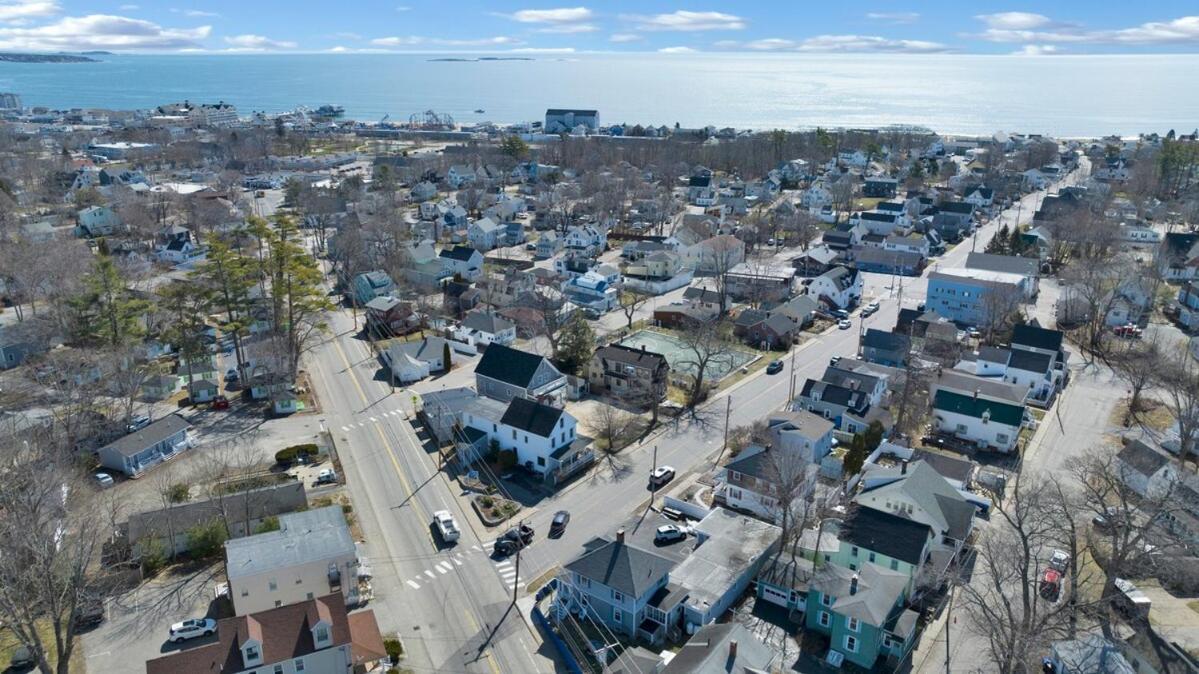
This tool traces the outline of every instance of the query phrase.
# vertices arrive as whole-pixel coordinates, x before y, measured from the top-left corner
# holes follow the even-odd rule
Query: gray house
[[[158,464],[170,459],[190,447],[191,442],[187,434],[190,424],[178,414],[172,414],[154,422],[140,430],[125,436],[98,449],[98,457],[101,465],[112,470],[119,471],[129,477],[136,477]]]
[[[567,385],[567,378],[547,358],[493,342],[484,353],[475,370],[477,391],[482,395],[506,402],[517,396],[561,407],[564,403]]]
[[[870,328],[865,331],[861,341],[862,358],[868,362],[895,367],[901,367],[906,363],[910,350],[910,339],[902,334]]]

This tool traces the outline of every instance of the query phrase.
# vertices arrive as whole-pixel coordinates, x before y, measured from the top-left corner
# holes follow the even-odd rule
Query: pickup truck
[[[460,536],[460,530],[454,518],[450,512],[446,510],[442,510],[434,513],[433,518],[435,527],[444,542],[449,543],[456,542]]]

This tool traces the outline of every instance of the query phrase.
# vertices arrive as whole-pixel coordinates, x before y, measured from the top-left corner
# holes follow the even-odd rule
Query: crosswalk
[[[405,580],[405,584],[414,590],[419,590],[443,577],[448,575],[457,567],[465,567],[467,552],[454,552],[443,557],[430,567],[413,577]],[[483,544],[471,546],[470,550],[475,553],[486,554],[490,562],[509,591],[516,589],[521,583],[521,578],[518,573],[513,559],[507,558],[497,560],[491,558],[489,552],[494,541]]]
[[[343,432],[348,432],[355,428],[362,428],[371,423],[377,423],[381,419],[385,420],[389,418],[397,418],[406,419],[407,415],[406,411],[402,409],[396,409],[379,413],[375,413],[379,416],[371,416],[365,421],[343,425],[340,427]]]

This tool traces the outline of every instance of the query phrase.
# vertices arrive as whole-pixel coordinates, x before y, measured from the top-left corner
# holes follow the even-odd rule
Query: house
[[[471,167],[467,165],[452,165],[448,170],[446,174],[446,181],[452,189],[459,189],[474,182],[477,177],[476,171]]]
[[[726,291],[735,300],[749,301],[755,304],[766,302],[780,302],[790,297],[793,290],[796,270],[790,266],[749,263],[742,262],[726,269],[725,277]]]
[[[449,347],[448,341],[441,337],[429,336],[419,341],[407,342],[394,341],[382,352],[382,358],[389,368],[393,379],[402,383],[411,383],[428,377],[431,373],[448,370],[452,363],[446,363],[444,357]]]
[[[805,615],[805,629],[828,636],[829,652],[825,659],[831,663],[848,662],[868,670],[873,669],[880,658],[894,664],[907,656],[914,645],[919,613],[905,607],[908,580],[905,574],[866,561],[858,571],[834,564],[824,564],[814,569],[807,597]]]
[[[230,597],[236,615],[243,616],[278,607],[302,603],[315,597],[338,593],[349,605],[358,602],[358,566],[357,550],[340,504],[319,508],[282,514],[278,518],[279,529],[225,541],[226,566]]]
[[[798,337],[805,324],[783,312],[773,312],[750,308],[740,311],[734,322],[733,330],[735,335],[748,344],[765,350],[789,348]]]
[[[535,256],[539,259],[545,259],[552,258],[563,249],[564,245],[563,239],[556,232],[548,231],[541,234],[536,243]]]
[[[93,205],[78,211],[76,233],[77,237],[94,238],[112,235],[121,225],[121,220],[114,211],[106,206]]]
[[[663,355],[648,351],[644,347],[637,349],[614,343],[596,349],[588,368],[587,375],[591,392],[601,392],[637,406],[654,406],[665,398],[671,366]]]
[[[813,279],[808,285],[807,294],[819,300],[834,309],[848,309],[854,306],[861,298],[863,280],[857,269],[843,265],[839,265]]]
[[[352,280],[352,288],[353,298],[357,306],[364,306],[374,298],[389,294],[396,288],[395,283],[387,273],[381,270],[359,273]]]
[[[543,130],[547,133],[552,134],[571,133],[580,126],[591,132],[598,131],[600,125],[599,114],[597,110],[579,109],[551,109],[546,110]]]
[[[894,367],[902,367],[907,363],[908,357],[911,352],[911,339],[907,336],[900,333],[885,331],[869,327],[862,336],[860,349],[863,359],[869,362]]]
[[[423,202],[435,198],[437,194],[437,188],[435,184],[426,180],[420,182],[413,186],[409,192],[409,199],[414,202]]]
[[[717,199],[718,194],[711,175],[693,175],[688,178],[687,185],[687,198],[688,202],[694,205],[707,207],[715,204]]]
[[[1121,451],[1117,454],[1116,463],[1119,477],[1130,489],[1143,498],[1158,499],[1171,492],[1180,479],[1172,458],[1165,453],[1137,439],[1126,439]]]
[[[850,219],[850,223],[861,225],[868,233],[883,236],[889,236],[896,233],[907,231],[906,217],[900,214],[877,211],[867,211],[859,214],[853,214]]]
[[[1193,282],[1188,281],[1180,288],[1176,297],[1179,323],[1190,331],[1199,328],[1199,287]]]
[[[728,271],[745,260],[745,244],[734,236],[726,234],[722,234],[706,239],[682,250],[684,265],[692,269],[698,274],[721,274]]]
[[[868,414],[872,411],[868,393],[808,378],[793,404],[793,409],[806,410],[833,422],[838,429],[851,433],[863,430],[869,425]]]
[[[622,274],[624,279],[623,284],[625,288],[650,294],[659,295],[688,285],[692,279],[692,271],[684,268],[683,257],[672,251],[664,250],[652,253],[638,260],[625,265]]]
[[[499,402],[481,396],[469,387],[454,387],[419,394],[420,403],[417,413],[420,419],[441,444],[445,444],[458,439],[463,427],[463,412],[491,404],[495,406],[490,414],[498,419],[506,408]]]
[[[868,363],[850,358],[843,358],[828,366],[822,375],[821,381],[852,390],[864,392],[870,405],[881,405],[885,402],[892,373],[886,372],[892,368],[872,366]]]
[[[156,374],[147,377],[143,382],[141,388],[141,392],[144,397],[149,400],[164,400],[172,396],[180,390],[181,381],[179,376],[171,374]]]
[[[483,274],[484,257],[477,249],[466,246],[455,245],[451,248],[441,250],[439,254],[446,275],[460,278],[468,282],[477,281]]]
[[[1039,292],[1040,263],[1038,259],[1016,256],[969,252],[964,268],[1013,274],[1017,274],[1025,278],[1023,288],[1027,299],[1034,299]]]
[[[610,311],[619,305],[619,290],[595,269],[578,276],[571,278],[563,283],[561,289],[566,298],[574,304],[595,314],[601,314]]]
[[[855,268],[860,271],[887,274],[895,274],[907,276],[919,276],[926,261],[926,256],[918,252],[908,250],[886,249],[886,238],[882,246],[862,245],[856,245],[846,252],[846,259],[851,260]]]
[[[239,538],[254,533],[267,519],[307,507],[306,489],[302,480],[292,480],[279,484],[222,495],[214,499],[191,500],[183,503],[171,504],[167,507],[133,514],[120,527],[121,537],[137,557],[146,541],[154,540],[165,545],[168,554],[186,554],[192,547],[190,532],[194,527],[219,519],[226,528],[229,538]]]
[[[489,447],[514,452],[517,464],[551,482],[556,482],[576,472],[592,462],[595,457],[588,440],[577,436],[577,419],[562,409],[524,398],[516,397],[509,401],[501,416],[496,418],[494,404],[462,411],[462,424],[469,442],[477,442],[472,435],[486,442]]]
[[[481,395],[505,402],[517,397],[525,398],[559,406],[563,405],[567,378],[544,357],[499,344],[492,344],[484,353],[475,368],[476,388]]]
[[[722,617],[746,591],[768,559],[774,555],[780,543],[781,530],[778,526],[717,506],[711,510],[691,529],[696,541],[694,549],[670,572],[670,581],[685,589],[683,625],[704,626]]]
[[[97,457],[101,466],[121,473],[129,477],[139,477],[147,470],[174,457],[191,446],[191,440],[188,434],[190,424],[182,417],[177,414],[171,414],[98,449]]]
[[[597,256],[607,249],[607,236],[604,230],[594,225],[571,226],[564,236],[564,247],[575,254],[591,257]]]
[[[806,278],[822,274],[829,270],[835,263],[838,253],[825,245],[815,245],[790,260],[792,265],[796,269],[799,275]]]
[[[193,381],[189,387],[190,402],[195,403],[205,403],[212,402],[220,392],[220,386],[214,381],[206,379]]]
[[[909,592],[917,586],[922,572],[933,558],[932,549],[938,538],[933,530],[927,524],[890,512],[856,504],[852,504],[843,520],[836,529],[838,540],[837,551],[825,560],[853,571],[859,571],[864,564],[876,564],[884,568],[903,574]]]
[[[715,314],[727,311],[732,305],[727,296],[722,299],[721,294],[714,290],[708,288],[692,286],[686,289],[683,294],[683,301],[692,307]]]
[[[318,674],[341,674],[353,671],[364,671],[388,657],[373,610],[348,614],[345,601],[339,593],[313,597],[298,603],[222,619],[217,622],[216,636],[208,642],[146,661],[146,674],[200,674],[214,672],[225,674],[293,674],[299,672]]]
[[[899,180],[892,178],[876,177],[872,176],[865,179],[863,186],[863,196],[870,198],[895,198]]]
[[[468,229],[468,240],[475,249],[482,251],[488,251],[497,247],[502,243],[505,231],[504,227],[490,218],[484,217],[471,223]]]
[[[1009,385],[1020,394],[1012,398],[1017,401],[1032,400],[1047,403],[1064,382],[1064,370],[1056,366],[1054,355],[1023,349],[1011,349],[999,347],[982,347],[976,354],[968,354],[954,368],[982,378],[989,378]]]
[[[927,258],[931,253],[931,248],[929,240],[926,236],[919,234],[910,234],[906,235],[892,234],[885,238],[883,244],[883,250],[890,252],[904,252],[917,254],[923,258]]]
[[[783,509],[778,498],[780,486],[793,479],[804,479],[814,483],[818,465],[801,460],[799,453],[791,454],[781,448],[752,445],[740,453],[731,461],[717,471],[713,496],[714,502],[741,512],[746,512],[764,520],[772,522],[781,522]],[[828,430],[831,438],[831,423]]]
[[[485,347],[495,343],[506,345],[512,344],[516,338],[516,327],[514,323],[490,310],[476,309],[467,313],[461,321],[460,328],[455,332],[455,337],[465,337],[464,341]]]
[[[421,316],[415,312],[412,303],[404,301],[392,296],[379,296],[366,303],[365,307],[367,324],[384,335],[405,335],[419,328],[421,324]]]
[[[698,630],[675,652],[674,657],[658,674],[720,674],[760,672],[770,672],[776,669],[778,657],[774,649],[767,646],[745,626],[737,622],[707,624]],[[649,674],[650,669],[641,669],[645,674]]]
[[[1017,449],[1016,444],[1027,413],[1024,404],[1015,405],[943,389],[936,391],[933,397],[933,428],[939,432],[1000,452],[1010,452]]]
[[[977,269],[952,268],[934,271],[929,275],[927,308],[959,324],[984,327],[998,323],[1020,307],[1028,296],[1028,278],[1018,274]]]
[[[945,550],[956,556],[961,551],[973,531],[974,518],[978,508],[930,465],[923,462],[910,463],[904,462],[896,475],[893,470],[886,475],[879,474],[869,486],[864,486],[851,500],[857,504],[896,515],[929,526],[935,535],[932,548]]]
[[[1199,233],[1191,232],[1167,232],[1157,252],[1155,263],[1166,280],[1174,281],[1195,280],[1199,277]]]

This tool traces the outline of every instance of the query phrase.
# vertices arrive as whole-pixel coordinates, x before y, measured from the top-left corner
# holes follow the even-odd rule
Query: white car
[[[1067,572],[1068,567],[1071,557],[1067,552],[1060,550],[1054,550],[1051,557],[1049,564],[1050,567],[1063,574]]]
[[[101,489],[105,489],[114,486],[115,482],[111,475],[102,472],[94,473],[94,480]]]
[[[443,541],[447,543],[451,543],[457,541],[460,536],[460,530],[454,517],[448,510],[436,511],[433,515],[434,524]]]
[[[335,484],[337,481],[337,475],[333,469],[328,468],[320,470],[315,480],[315,484],[319,485],[324,484]]]
[[[674,468],[668,465],[664,465],[658,467],[651,472],[650,479],[650,483],[655,486],[661,486],[673,479],[676,473]]]
[[[215,620],[210,618],[193,618],[176,623],[171,626],[169,640],[175,643],[181,643],[187,640],[200,637],[209,636],[215,633],[217,628],[217,624]]]
[[[866,305],[866,309],[870,310],[871,312],[875,312],[879,310],[880,304],[878,300],[874,300]]]
[[[848,319],[840,319],[837,323],[838,328],[843,330],[852,328],[852,322]]]
[[[656,528],[655,536],[655,540],[659,542],[672,542],[682,540],[687,537],[687,530],[676,525],[662,525]]]

